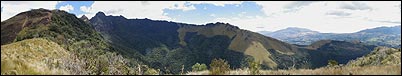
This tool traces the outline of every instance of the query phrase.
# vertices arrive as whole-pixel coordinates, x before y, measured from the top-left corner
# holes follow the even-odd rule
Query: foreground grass
[[[55,43],[44,39],[38,38],[34,38],[36,39],[29,39],[18,42],[5,45],[1,46],[1,74],[4,75],[34,75],[55,74],[69,74],[69,73],[66,69],[60,68],[60,64],[61,64],[68,59],[65,58],[70,58],[70,53]]]
[[[326,67],[315,69],[306,69],[288,70],[260,70],[260,74],[263,75],[401,75],[401,65],[384,65],[380,66],[372,66],[354,67]],[[230,75],[250,75],[249,70],[247,69],[240,69],[236,70],[233,70],[225,74]],[[209,71],[201,71],[199,72],[190,72],[186,74],[188,75],[208,75],[209,73]]]

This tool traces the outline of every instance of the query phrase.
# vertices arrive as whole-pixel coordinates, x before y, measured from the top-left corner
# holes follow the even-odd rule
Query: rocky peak
[[[80,17],[80,19],[86,22],[90,20],[84,15]]]

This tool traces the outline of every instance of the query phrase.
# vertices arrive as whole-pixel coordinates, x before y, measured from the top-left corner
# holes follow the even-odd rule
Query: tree
[[[197,63],[193,65],[192,68],[193,71],[198,71],[207,70],[207,66],[205,64],[201,64]]]
[[[225,60],[221,59],[213,59],[210,65],[211,69],[210,67],[210,74],[213,75],[222,75],[229,71],[230,69],[230,65]]]

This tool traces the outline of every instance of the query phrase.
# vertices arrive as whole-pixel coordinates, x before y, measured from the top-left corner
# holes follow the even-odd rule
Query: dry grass
[[[247,55],[253,56],[255,60],[256,61],[261,63],[258,64],[265,64],[272,68],[275,68],[279,65],[277,64],[270,58],[268,58],[272,56],[271,55],[266,49],[260,42],[257,42],[253,41],[251,45],[248,47],[244,53]]]
[[[61,47],[57,44],[56,43],[45,40],[45,39],[38,38],[36,39],[30,39],[1,46],[1,73],[2,75],[7,74],[28,75],[33,75],[54,74],[70,74],[67,71],[60,68],[58,68],[65,58],[69,58],[70,53]]]
[[[310,69],[306,69],[290,70],[261,70],[260,73],[262,75],[351,75],[349,74],[356,75],[401,75],[401,65],[385,65],[383,66],[373,66],[355,67],[338,67],[340,68],[330,67],[331,68],[326,67],[315,69],[314,70]],[[236,70],[233,70],[225,74],[230,75],[250,75],[249,70],[247,69],[240,69]],[[186,74],[188,75],[208,75],[208,71],[203,71],[199,72],[192,72]]]
[[[260,73],[267,75],[350,75],[348,74],[357,75],[399,75],[401,74],[401,70],[400,65],[390,65],[388,66],[373,66],[355,67],[347,67],[333,68],[335,67],[328,68],[326,67],[313,70],[309,69],[292,70],[288,70],[268,71],[263,71]]]

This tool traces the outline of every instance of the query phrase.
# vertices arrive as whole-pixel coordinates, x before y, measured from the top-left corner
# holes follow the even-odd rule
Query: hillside
[[[401,51],[400,47],[399,49],[384,47],[376,47],[371,53],[357,59],[353,60],[348,63],[348,65],[353,66],[368,66],[385,65],[401,65]]]
[[[71,67],[78,64],[72,63],[77,58],[73,58],[76,57],[68,51],[66,50],[56,43],[45,39],[39,38],[35,38],[33,39],[29,39],[1,46],[1,71],[2,75],[7,74],[15,74],[19,75],[30,74],[72,74],[68,70],[63,68]],[[72,66],[68,66],[69,63]]]
[[[279,57],[275,62],[271,57],[277,56],[270,53],[273,52],[278,52],[288,54],[287,56],[298,56],[302,59],[303,53],[298,53],[297,47],[280,41],[275,39],[266,37],[256,33],[239,29],[239,28],[229,24],[219,23],[212,23],[204,25],[195,25],[163,21],[157,21],[146,19],[127,19],[121,16],[106,16],[104,13],[100,12],[89,21],[95,26],[95,29],[102,33],[103,36],[116,47],[119,47],[127,50],[121,52],[130,56],[144,56],[143,60],[152,66],[156,68],[160,68],[162,71],[169,70],[175,73],[180,72],[177,68],[181,68],[181,65],[184,65],[186,70],[190,70],[190,67],[197,62],[202,63],[209,64],[212,59],[217,58],[223,58],[232,63],[233,68],[239,68],[241,64],[240,63],[250,56],[260,61],[268,68],[282,67],[285,65],[277,64],[281,62]],[[168,69],[161,67],[165,65]]]
[[[97,31],[99,31],[106,40],[111,43],[113,47],[114,47],[126,50],[118,51],[126,56],[134,58],[138,58],[147,64],[154,68],[159,68],[164,73],[176,73],[180,72],[183,64],[186,71],[191,70],[191,66],[198,63],[210,64],[212,59],[217,58],[221,58],[226,60],[229,62],[232,69],[239,68],[247,64],[247,60],[254,60],[259,61],[263,69],[286,69],[291,67],[300,68],[315,68],[323,66],[327,63],[326,59],[330,59],[332,57],[349,57],[345,59],[337,58],[340,62],[345,63],[349,60],[362,56],[372,50],[371,46],[364,46],[364,44],[354,44],[347,42],[335,42],[329,46],[322,46],[321,49],[308,49],[283,42],[276,39],[246,30],[241,29],[233,25],[226,23],[210,23],[203,25],[198,25],[147,19],[128,19],[122,16],[107,16],[102,12],[98,12],[90,21]],[[317,54],[322,54],[324,53],[329,53],[322,56],[314,56]],[[346,44],[354,46],[342,46]],[[323,60],[319,58],[324,57]],[[324,50],[331,49],[328,51]]]
[[[370,53],[376,46],[363,44],[361,43],[354,43],[342,41],[328,40],[322,40],[315,42],[309,46],[303,47],[313,51],[309,51],[311,61],[314,65],[313,67],[317,68],[319,67],[326,66],[328,62],[328,60],[334,60],[338,62],[340,64],[346,64],[350,61],[348,60],[353,60],[357,58],[361,57]]]
[[[82,62],[80,65],[74,65],[74,67],[66,68],[71,70],[70,74],[127,74],[135,66],[129,66],[128,64],[130,62],[118,54],[113,52],[114,49],[109,46],[98,32],[95,31],[91,25],[84,22],[84,21],[77,18],[74,14],[70,14],[64,11],[56,10],[34,9],[29,11],[23,12],[5,21],[1,22],[1,29],[2,45],[34,38],[42,38],[56,43],[64,49],[68,50],[70,53],[75,55],[78,60]],[[135,63],[140,63],[139,61]]]

